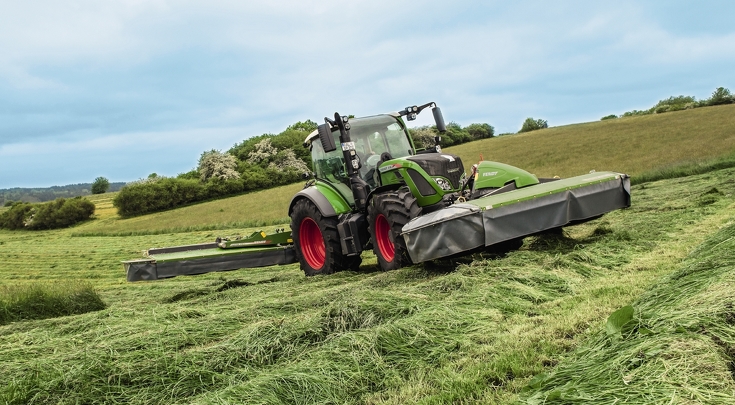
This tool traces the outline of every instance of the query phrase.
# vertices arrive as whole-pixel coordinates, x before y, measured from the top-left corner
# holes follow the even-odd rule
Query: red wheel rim
[[[301,249],[304,258],[309,266],[316,270],[320,269],[324,266],[326,256],[325,245],[321,231],[315,221],[311,217],[307,217],[302,220],[299,230],[299,237]]]
[[[381,214],[379,214],[375,221],[375,237],[380,253],[387,262],[392,262],[395,255],[395,248],[393,243],[390,239],[390,226],[385,216]]]

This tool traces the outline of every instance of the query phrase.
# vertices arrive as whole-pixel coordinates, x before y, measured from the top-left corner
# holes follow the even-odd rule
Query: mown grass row
[[[735,403],[735,222],[731,222],[694,250],[675,272],[659,281],[631,305],[625,307],[611,315],[605,330],[599,332],[574,353],[573,359],[563,363],[549,375],[541,374],[531,381],[525,402],[529,404],[552,403],[578,404],[629,403]]]
[[[735,167],[735,154],[731,154],[724,156],[702,160],[669,165],[642,173],[631,178],[631,184],[640,184],[659,180],[685,177]]]
[[[116,237],[135,236],[158,235],[177,233],[184,233],[208,231],[239,229],[245,228],[268,227],[290,223],[290,217],[281,217],[281,218],[262,220],[253,220],[205,225],[195,225],[172,228],[166,228],[147,230],[121,231],[114,232],[108,231],[83,231],[71,233],[71,237]]]
[[[24,277],[16,263],[22,263],[39,281],[83,273],[92,277],[109,308],[103,311],[62,318],[19,322],[0,327],[0,403],[357,403],[380,404],[429,403],[511,403],[534,376],[551,370],[601,327],[609,314],[639,297],[655,279],[668,272],[709,233],[730,218],[735,191],[733,168],[677,181],[662,181],[634,187],[632,208],[612,213],[600,220],[565,230],[565,234],[528,238],[522,249],[504,256],[481,254],[459,260],[431,263],[390,272],[377,271],[374,258],[368,256],[359,272],[343,272],[327,277],[305,278],[296,265],[176,278],[159,282],[126,284],[119,262],[137,245],[184,243],[207,235],[199,233],[157,236],[66,238],[61,230],[32,236],[0,232],[4,250],[17,265],[0,264],[0,279]],[[44,254],[55,256],[59,266],[48,270]],[[92,262],[96,267],[78,268]]]
[[[53,283],[26,283],[0,286],[0,325],[23,320],[45,319],[78,314],[105,309],[106,306],[91,284],[86,282],[66,281]]]

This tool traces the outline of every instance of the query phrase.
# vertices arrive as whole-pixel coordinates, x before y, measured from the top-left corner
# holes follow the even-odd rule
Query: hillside
[[[735,104],[624,118],[556,127],[526,133],[500,137],[462,145],[446,150],[460,156],[467,166],[479,160],[480,153],[487,160],[495,160],[525,169],[539,176],[555,176],[567,177],[595,170],[609,170],[622,172],[635,176],[654,169],[735,153]]]
[[[487,160],[494,160],[514,165],[541,176],[571,176],[586,173],[593,169],[617,171],[636,176],[658,168],[707,159],[735,153],[735,104],[651,115],[571,125],[477,141],[455,147],[446,148],[446,152],[457,154],[464,160],[466,170],[482,156]],[[196,229],[213,229],[260,224],[287,223],[287,209],[290,199],[301,187],[301,183],[290,185],[185,207],[181,209],[123,220],[107,214],[100,214],[100,220],[79,228],[78,232],[94,234],[157,233]]]
[[[0,189],[0,206],[2,206],[8,201],[39,202],[45,202],[54,200],[57,198],[69,198],[79,196],[84,196],[91,195],[91,191],[92,183],[81,183],[62,186],[55,186],[44,188],[18,188]],[[116,192],[127,183],[121,182],[110,183],[109,192]]]

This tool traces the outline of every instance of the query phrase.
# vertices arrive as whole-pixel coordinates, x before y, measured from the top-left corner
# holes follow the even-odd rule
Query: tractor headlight
[[[452,188],[451,184],[449,182],[442,178],[434,178],[434,180],[441,189],[446,191],[447,190],[451,190]]]

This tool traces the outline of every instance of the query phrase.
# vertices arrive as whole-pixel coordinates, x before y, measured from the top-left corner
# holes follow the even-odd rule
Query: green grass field
[[[735,105],[720,106],[679,111],[668,113],[624,118],[563,126],[465,144],[446,150],[460,156],[467,166],[479,160],[480,153],[487,160],[495,160],[522,168],[542,177],[560,176],[565,177],[586,173],[592,170],[612,170],[636,176],[652,170],[679,164],[713,158],[735,153]]]
[[[367,254],[359,271],[306,279],[296,265],[181,277],[154,282],[126,283],[121,261],[138,257],[143,249],[214,240],[215,236],[251,233],[259,220],[267,231],[283,220],[289,199],[301,186],[294,185],[127,220],[116,218],[109,194],[94,197],[98,218],[71,229],[37,232],[0,230],[0,283],[17,291],[33,285],[71,283],[91,285],[107,308],[77,315],[14,322],[0,326],[0,403],[155,403],[373,404],[514,403],[702,403],[735,404],[734,238],[735,220],[735,167],[633,186],[632,207],[566,230],[562,234],[526,238],[521,249],[502,257],[478,254],[453,261],[432,262],[389,272],[378,271],[374,256]],[[641,174],[661,166],[733,153],[724,146],[735,137],[713,130],[711,144],[722,142],[711,155],[660,158],[658,166],[619,160],[620,166],[593,167]],[[616,329],[607,324],[610,314],[630,304],[634,309],[632,321]],[[484,141],[495,152],[512,140],[527,140],[527,134]],[[541,139],[564,129],[575,131],[578,125],[529,133]],[[539,175],[562,174],[565,162],[560,161],[547,173],[533,169]],[[585,125],[607,128],[607,121]],[[485,152],[485,159],[507,160]],[[669,113],[652,118],[678,117]]]

